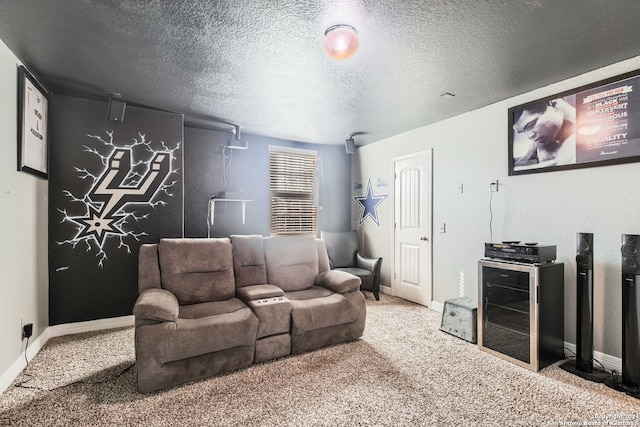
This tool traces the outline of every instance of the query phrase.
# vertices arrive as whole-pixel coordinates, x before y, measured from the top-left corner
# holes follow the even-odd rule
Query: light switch
[[[441,224],[439,229],[440,233],[446,233],[446,223],[443,223]]]

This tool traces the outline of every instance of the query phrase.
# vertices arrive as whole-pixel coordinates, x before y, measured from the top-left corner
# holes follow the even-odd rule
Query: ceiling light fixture
[[[325,32],[325,39],[323,45],[325,52],[334,59],[342,60],[351,57],[358,49],[359,45],[359,41],[356,29],[350,25],[342,24],[330,26]]]

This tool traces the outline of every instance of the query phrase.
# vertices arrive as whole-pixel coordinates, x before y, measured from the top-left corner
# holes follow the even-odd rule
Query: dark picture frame
[[[48,156],[49,150],[48,127],[48,111],[49,97],[47,92],[28,71],[24,66],[18,66],[18,120],[17,169],[48,180]]]
[[[513,107],[508,109],[508,168],[510,176],[636,162],[640,161],[640,69]]]

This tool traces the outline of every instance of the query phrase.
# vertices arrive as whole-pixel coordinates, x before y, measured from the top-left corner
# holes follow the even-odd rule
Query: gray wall
[[[353,181],[365,182],[370,177],[380,177],[392,183],[392,158],[433,148],[433,301],[441,303],[448,299],[463,295],[477,300],[477,261],[483,257],[484,243],[490,241],[517,240],[557,246],[558,262],[564,263],[565,285],[564,327],[565,341],[575,343],[576,321],[576,232],[594,232],[594,351],[617,357],[621,356],[621,234],[640,234],[640,200],[634,191],[640,172],[640,163],[597,167],[508,177],[507,141],[508,133],[507,112],[508,108],[640,68],[640,56],[595,71],[431,125],[427,126],[368,145],[358,150],[353,169]],[[392,285],[393,247],[393,203],[384,202],[379,209],[381,224],[379,228],[367,221],[362,230],[370,241],[369,248],[373,255],[385,257],[383,265],[383,285]],[[490,193],[490,183],[498,179],[500,184],[498,193]],[[446,222],[446,234],[439,233],[439,226]],[[456,189],[461,182],[465,191],[461,195]]]
[[[233,153],[228,171],[227,191],[243,193],[243,198],[253,200],[246,204],[246,222],[242,224],[240,203],[216,203],[215,221],[210,231],[211,237],[222,237],[234,234],[258,234],[268,236],[270,231],[269,158],[268,145],[284,146],[318,151],[320,158],[319,185],[319,200],[321,208],[319,215],[319,230],[341,231],[350,229],[351,205],[350,181],[351,177],[351,160],[343,145],[316,145],[243,134],[241,139],[249,141],[249,148],[245,150],[226,150]],[[185,191],[185,237],[207,237],[207,209],[209,198],[224,189],[223,180],[223,158],[222,147],[230,138],[230,132],[185,127],[184,165]]]
[[[48,216],[47,203],[48,181],[17,170],[17,68],[19,61],[0,40],[0,221],[3,225],[3,236],[5,244],[0,245],[0,341],[3,345],[0,351],[0,374],[4,372],[19,358],[24,346],[20,335],[21,319],[34,324],[34,339],[41,334],[48,325],[47,237],[47,226]],[[9,385],[2,382],[0,386],[0,392],[3,385]]]

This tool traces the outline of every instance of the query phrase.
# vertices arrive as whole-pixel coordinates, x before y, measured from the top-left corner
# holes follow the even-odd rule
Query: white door
[[[394,160],[394,221],[395,225],[394,240],[394,283],[393,295],[424,305],[429,306],[431,300],[432,278],[431,264],[432,232],[431,218],[432,182],[432,151],[428,150],[417,154],[400,158]]]

